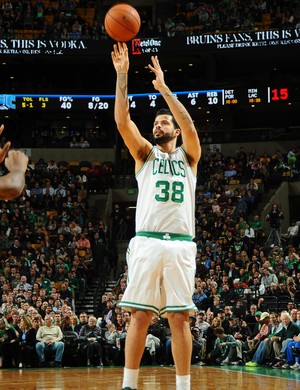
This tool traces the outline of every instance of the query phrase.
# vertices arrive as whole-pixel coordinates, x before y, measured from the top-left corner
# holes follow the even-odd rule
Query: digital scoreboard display
[[[173,92],[186,107],[230,106],[241,105],[249,105],[276,104],[282,102],[292,103],[300,100],[300,89],[297,87],[258,87],[260,88],[250,87],[252,88],[232,89],[198,90],[194,91]],[[85,111],[87,112],[112,110],[114,107],[115,95],[75,95],[13,94],[0,94],[0,110],[6,110],[29,111],[33,110],[46,111]],[[163,97],[158,93],[141,93],[137,94],[129,94],[128,97],[130,109],[156,109],[165,105]]]

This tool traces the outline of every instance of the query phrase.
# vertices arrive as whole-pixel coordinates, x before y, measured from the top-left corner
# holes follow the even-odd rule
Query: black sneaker
[[[55,367],[62,367],[62,366],[61,362],[57,361],[55,361],[54,364]]]
[[[45,362],[40,362],[39,365],[39,367],[42,367],[40,368],[45,367]]]

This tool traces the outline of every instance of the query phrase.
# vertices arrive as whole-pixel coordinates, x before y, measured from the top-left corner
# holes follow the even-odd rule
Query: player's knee
[[[134,311],[136,312],[132,312],[131,321],[131,323],[134,323],[134,325],[137,330],[139,329],[148,328],[149,325],[151,321],[153,314],[152,312],[142,311]]]
[[[170,312],[172,313],[168,313],[168,320],[171,326],[178,328],[182,328],[185,326],[189,326],[189,313],[187,312]]]

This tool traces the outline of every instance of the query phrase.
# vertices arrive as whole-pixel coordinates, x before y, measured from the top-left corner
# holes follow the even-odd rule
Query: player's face
[[[153,137],[156,143],[160,145],[163,144],[167,143],[173,140],[177,137],[179,133],[179,129],[175,129],[174,126],[171,115],[163,114],[165,115],[158,115],[155,119],[153,127]]]

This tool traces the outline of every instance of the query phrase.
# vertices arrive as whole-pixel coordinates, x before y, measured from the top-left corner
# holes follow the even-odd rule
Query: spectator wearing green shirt
[[[254,230],[256,239],[257,239],[257,242],[260,243],[264,235],[263,230],[263,224],[261,220],[260,219],[259,215],[255,214],[257,215],[254,215],[253,220],[249,222],[250,227]]]
[[[214,348],[212,352],[208,356],[210,360],[214,363],[222,365],[228,365],[232,362],[237,360],[237,352],[238,342],[233,336],[229,334],[225,334],[223,327],[218,327],[213,331],[217,337],[215,341]]]

